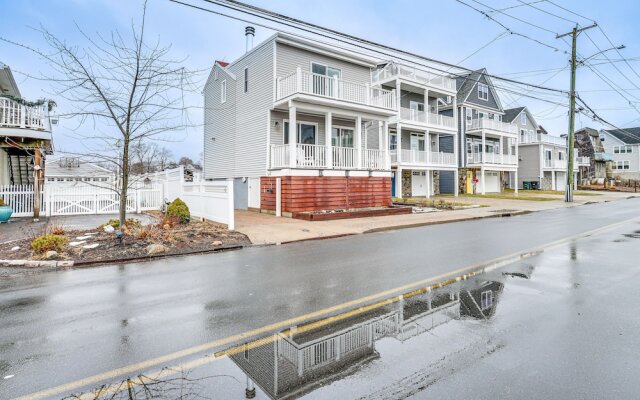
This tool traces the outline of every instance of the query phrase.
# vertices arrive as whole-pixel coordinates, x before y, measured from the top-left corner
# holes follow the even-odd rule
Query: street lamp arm
[[[609,48],[598,52],[582,60],[579,60],[577,61],[580,65],[584,65],[586,62],[594,57],[609,51],[614,50],[620,50],[626,48],[626,46],[624,45],[620,45],[620,46]]]

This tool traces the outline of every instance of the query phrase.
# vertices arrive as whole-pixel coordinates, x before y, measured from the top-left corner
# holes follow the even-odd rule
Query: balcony
[[[455,153],[435,152],[431,151],[431,152],[415,150],[392,150],[390,153],[392,163],[419,166],[444,166],[455,167],[457,166],[457,162]]]
[[[429,112],[412,109],[404,107],[401,107],[399,120],[406,123],[416,124],[445,129],[456,130],[455,119],[451,117]]]
[[[372,84],[380,84],[398,79],[402,79],[415,82],[424,85],[450,92],[456,93],[456,80],[445,76],[417,69],[416,68],[394,63],[390,63],[383,68],[372,72]]]
[[[7,129],[7,135],[51,140],[51,129],[47,105],[45,104],[38,106],[29,106],[21,104],[9,98],[0,97],[0,129]]]
[[[552,169],[565,170],[569,167],[566,159],[562,160],[555,159],[551,160],[547,159],[544,159],[543,167],[547,169]],[[590,161],[589,157],[582,157],[576,156],[574,162],[573,169],[576,170],[581,166],[590,166]]]
[[[517,135],[517,126],[494,119],[483,118],[481,119],[473,119],[470,126],[467,127],[467,132],[480,131],[491,131],[488,133],[493,133],[499,135],[503,135],[507,134],[512,135]]]
[[[295,164],[292,164],[290,145],[287,144],[283,145],[272,145],[270,149],[270,169],[277,169],[293,168],[312,169],[328,169],[351,170],[386,170],[386,154],[385,150],[363,149],[360,155],[357,148],[304,144],[296,144],[295,149]],[[331,158],[327,157],[328,149],[331,151]]]
[[[518,166],[518,161],[515,155],[493,153],[483,152],[474,152],[472,153],[467,153],[467,165],[478,164],[494,164],[512,166]]]
[[[295,72],[283,78],[278,78],[276,87],[277,93],[276,97],[277,101],[296,96],[308,96],[307,100],[311,100],[315,102],[325,102],[338,101],[343,102],[345,106],[356,106],[360,109],[375,109],[387,111],[397,111],[395,91],[378,88],[374,88],[367,84],[356,83],[332,77],[307,72],[297,68]]]
[[[579,156],[577,157],[576,158],[576,164],[579,166],[589,166],[590,164],[590,158],[588,157],[583,156]]]
[[[548,144],[560,146],[567,146],[567,140],[561,137],[553,136],[547,134],[533,133],[526,133],[520,135],[520,144]]]

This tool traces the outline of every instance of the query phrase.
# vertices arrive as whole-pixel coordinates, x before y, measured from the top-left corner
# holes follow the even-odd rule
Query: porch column
[[[484,195],[485,195],[485,170],[483,165],[481,168],[481,194]],[[483,140],[484,138],[484,133],[483,135]]]
[[[397,123],[396,128],[396,143],[397,149],[396,147],[397,155],[397,160],[398,164],[403,161],[401,157],[402,145],[402,127],[400,123]]]
[[[297,156],[296,152],[297,130],[297,115],[296,106],[290,105],[289,108],[289,119],[288,142],[288,147],[290,163],[290,168],[296,168],[297,164],[296,156]]]
[[[504,143],[503,136],[500,136],[499,140],[500,154],[500,161],[503,165],[504,163],[504,150],[505,150],[503,146]]]
[[[425,159],[428,165],[431,161],[431,150],[432,152],[431,145],[431,139],[430,135],[431,135],[429,130],[425,130],[425,138],[426,142],[425,145],[426,157]]]
[[[433,171],[431,170],[427,170],[426,179],[426,197],[428,200],[431,196],[431,192],[433,185]]]
[[[518,189],[519,185],[518,178],[518,169],[516,169],[514,173],[514,180],[515,178],[514,185],[514,191],[517,196],[518,193]]]
[[[387,120],[383,121],[383,145],[384,151],[383,155],[384,159],[383,164],[383,169],[388,170],[390,170],[390,165],[389,142],[389,124]]]
[[[403,171],[401,167],[398,167],[396,171],[396,177],[395,182],[396,186],[395,193],[397,198],[403,198],[403,193],[402,188],[403,184],[402,183],[403,175]]]
[[[486,145],[485,147],[486,141],[486,136],[484,130],[482,132],[482,139],[481,158],[481,162],[484,163],[485,161],[485,153]],[[483,191],[484,193],[484,190]]]
[[[552,190],[556,190],[556,173],[555,171],[551,171],[552,183]]]
[[[325,168],[333,168],[333,163],[332,140],[332,112],[327,112],[325,115]]]
[[[511,139],[514,141],[515,151],[516,172],[515,173],[515,192],[517,195],[518,191],[519,183],[518,179],[519,161],[519,140],[518,135],[515,139]]]
[[[454,171],[454,197],[458,197],[459,187],[459,170],[456,168]]]
[[[356,158],[355,163],[357,169],[364,168],[362,155],[363,151],[362,130],[362,117],[357,115],[355,123],[355,132],[354,145],[356,149]]]

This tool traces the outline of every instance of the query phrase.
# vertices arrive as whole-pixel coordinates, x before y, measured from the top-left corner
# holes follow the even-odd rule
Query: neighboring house
[[[580,173],[581,179],[588,181],[595,180],[599,183],[603,183],[607,175],[607,166],[613,159],[612,154],[606,152],[597,130],[590,128],[583,128],[575,132],[575,148],[579,150],[579,155],[589,157],[590,162],[588,166],[580,166]]]
[[[35,170],[41,171],[45,169],[45,155],[52,153],[52,133],[49,112],[54,103],[49,101],[41,100],[31,102],[23,99],[9,66],[0,62],[0,185],[34,185]],[[40,185],[43,184],[41,172],[39,174]]]
[[[441,114],[456,117],[458,124],[459,140],[457,141],[459,148],[459,192],[464,193],[473,193],[500,192],[505,187],[517,190],[518,161],[518,134],[516,126],[502,121],[504,112],[497,94],[486,69],[481,69],[457,78],[457,102],[440,110]],[[441,174],[441,180],[445,178],[447,174]]]
[[[388,118],[398,114],[395,91],[371,87],[371,71],[380,61],[279,32],[252,48],[253,28],[247,27],[247,53],[230,63],[216,61],[204,88],[205,118],[203,179],[234,179],[234,193],[235,207],[276,211],[278,200],[283,214],[316,210],[387,206],[391,205],[391,169],[388,148]]]
[[[394,90],[397,97],[396,103],[400,106],[396,115],[390,119],[389,145],[393,178],[392,195],[397,197],[427,196],[442,193],[456,193],[457,172],[457,126],[455,117],[441,114],[440,110],[455,103],[456,91],[456,83],[454,79],[393,62],[384,62],[379,64],[372,74],[372,85],[389,90]]]
[[[600,139],[603,145],[605,152],[612,156],[611,168],[613,177],[615,178],[640,180],[640,127],[632,128],[610,130],[600,130]]]
[[[529,111],[525,106],[506,110],[502,121],[508,122],[517,127],[519,134],[519,153],[518,184],[520,189],[564,190],[567,182],[568,157],[567,138],[563,137],[550,135],[543,127],[539,126]],[[578,165],[587,165],[589,161],[587,157],[579,157],[576,150],[574,157],[574,182],[577,183]]]
[[[88,186],[114,187],[116,179],[115,173],[92,162],[86,161],[76,157],[64,157],[55,159],[49,159],[45,173],[45,180],[48,185],[62,186],[69,187],[73,186],[77,187]]]

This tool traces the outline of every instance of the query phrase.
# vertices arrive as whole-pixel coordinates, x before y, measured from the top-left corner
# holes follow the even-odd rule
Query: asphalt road
[[[0,281],[0,398],[10,398],[26,394],[263,326],[487,260],[536,247],[577,234],[640,216],[640,198],[540,212],[518,217],[482,220],[392,231],[327,240],[258,248],[220,254],[180,258],[140,264],[122,265],[8,278]]]

